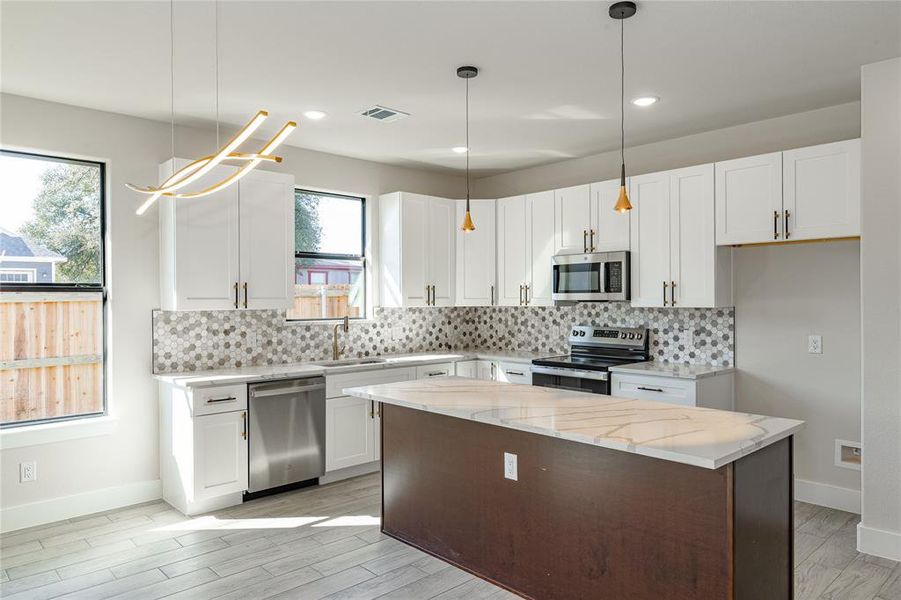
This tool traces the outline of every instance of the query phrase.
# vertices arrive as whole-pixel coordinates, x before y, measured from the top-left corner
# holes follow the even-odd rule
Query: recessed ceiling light
[[[468,148],[464,146],[458,146],[452,148],[453,152],[460,154],[466,153],[468,150]]]
[[[660,100],[660,98],[655,96],[643,96],[632,99],[632,103],[637,106],[644,107],[651,106]]]
[[[305,117],[311,120],[319,120],[325,117],[326,113],[322,111],[316,110],[311,110],[303,113]]]

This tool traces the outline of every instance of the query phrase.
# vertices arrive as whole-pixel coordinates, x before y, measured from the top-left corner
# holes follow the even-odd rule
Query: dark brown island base
[[[803,423],[796,421],[622,399],[559,390],[453,378],[350,389],[348,393],[381,402],[382,531],[528,599],[697,600],[779,600],[793,598],[792,435]],[[515,456],[515,474],[505,462],[505,453]]]

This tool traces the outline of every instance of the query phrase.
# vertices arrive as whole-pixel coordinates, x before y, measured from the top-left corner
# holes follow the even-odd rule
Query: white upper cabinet
[[[860,236],[860,139],[850,140],[716,163],[716,244],[723,245],[763,243]]]
[[[381,265],[381,305],[398,307],[421,306],[449,306],[454,304],[455,270],[455,226],[456,204],[453,200],[403,192],[381,195],[379,202]]]
[[[246,308],[288,308],[293,304],[294,268],[294,177],[286,174],[261,171],[253,171],[240,180],[239,222],[240,226],[240,272],[242,276],[242,307],[246,301]]]
[[[855,236],[860,236],[860,139],[845,141],[786,151],[782,154],[783,158],[783,216],[784,238],[790,241]]]
[[[730,249],[715,247],[714,199],[714,165],[703,165],[665,172],[632,177],[632,306],[713,307],[731,305],[731,276]]]
[[[730,244],[772,242],[782,238],[781,218],[782,202],[782,152],[768,154],[715,163],[716,242],[721,245]]]
[[[236,183],[216,193],[193,199],[160,198],[161,260],[161,307],[165,310],[235,309],[245,307],[245,297],[249,308],[287,308],[293,299],[293,265],[294,247],[293,228],[294,176],[264,171],[255,171]],[[219,181],[233,173],[235,168],[219,165],[194,184],[198,189]],[[172,159],[160,166],[161,181],[172,172]],[[181,168],[190,162],[184,159],[175,159],[176,168]]]
[[[496,269],[495,257],[497,237],[495,213],[496,200],[470,200],[471,215],[476,229],[465,233],[459,226],[455,227],[456,235],[456,306],[489,306],[497,303],[497,294],[495,273]],[[465,200],[457,200],[455,224],[461,224],[465,213]]]
[[[552,259],[555,247],[555,199],[553,190],[535,194],[499,199],[497,203],[497,251],[498,305],[552,305]]]
[[[526,240],[526,232],[528,228],[528,213],[525,195],[497,199],[497,304],[513,306],[522,304],[523,287],[528,279],[531,261]]]
[[[664,172],[631,177],[631,201],[633,206],[631,217],[631,265],[632,269],[631,286],[632,306],[663,306],[664,298],[669,299],[669,294],[664,285],[668,286],[670,278],[670,232],[669,213],[670,181],[669,174]]]
[[[619,179],[590,184],[591,202],[591,228],[594,232],[594,236],[589,235],[589,242],[593,241],[593,251],[598,252],[625,251],[630,250],[630,212],[624,213],[619,213],[614,210],[619,195],[620,183]],[[630,177],[626,181],[627,191],[631,184]]]
[[[591,245],[588,237],[593,233],[591,214],[591,194],[589,185],[580,185],[553,191],[555,213],[555,254],[574,254],[591,252]]]
[[[524,297],[526,305],[552,306],[552,259],[554,255],[555,207],[555,197],[552,191],[526,195],[528,218],[528,228],[526,238],[529,259],[527,263],[529,270]]]

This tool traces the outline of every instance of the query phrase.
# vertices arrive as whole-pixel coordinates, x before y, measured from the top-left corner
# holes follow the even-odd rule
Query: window
[[[105,319],[104,226],[104,165],[99,163],[0,150],[0,339],[0,426],[8,427],[105,413]]]
[[[287,317],[291,320],[315,320],[365,317],[366,295],[365,251],[365,200],[361,198],[302,190],[295,190],[295,287],[293,307],[288,310]]]

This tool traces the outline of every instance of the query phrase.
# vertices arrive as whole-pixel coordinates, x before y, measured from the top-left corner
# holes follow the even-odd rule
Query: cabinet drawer
[[[651,400],[689,406],[696,406],[696,382],[688,380],[665,377],[652,377],[613,373],[612,378],[611,395],[621,397],[645,400]]]
[[[497,377],[499,381],[503,381],[513,383],[531,385],[532,381],[530,365],[526,364],[510,363],[499,362],[497,369]]]
[[[193,389],[192,393],[193,411],[193,416],[221,413],[247,409],[247,387],[245,383],[223,386],[199,387]]]
[[[348,388],[406,381],[414,378],[413,368],[399,367],[343,374],[330,375],[326,374],[326,398],[345,396],[343,390]]]
[[[454,363],[441,363],[439,364],[435,364],[417,367],[416,372],[417,379],[429,378],[430,377],[454,375],[455,373],[455,368]]]

